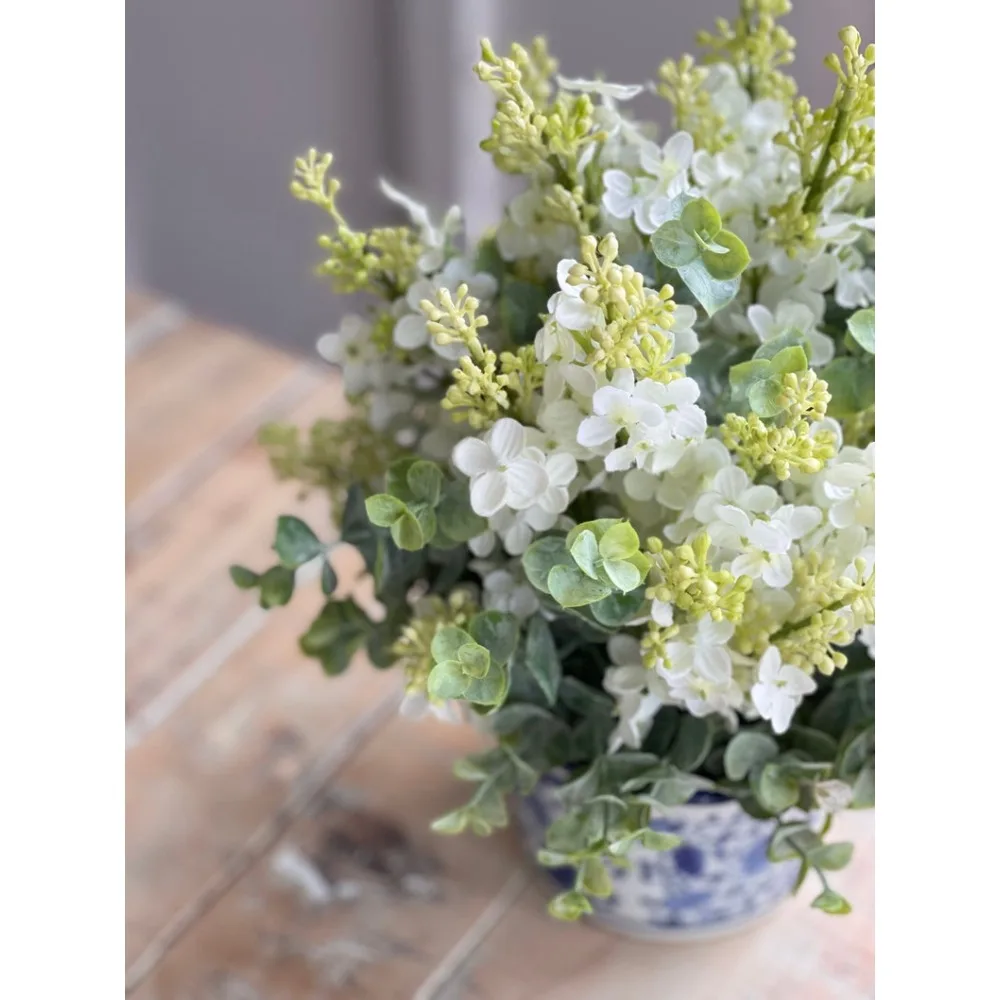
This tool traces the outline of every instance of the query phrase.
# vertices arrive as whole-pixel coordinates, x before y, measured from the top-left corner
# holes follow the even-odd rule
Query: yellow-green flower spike
[[[708,72],[707,68],[696,65],[693,56],[685,54],[679,61],[668,59],[660,66],[657,93],[674,105],[674,128],[688,132],[692,137],[697,148],[713,153],[721,151],[732,139],[724,118],[713,106],[710,95],[704,87]]]
[[[841,58],[831,54],[824,62],[838,77],[833,99],[829,107],[813,112],[806,97],[795,101],[788,131],[774,140],[793,151],[799,160],[802,186],[782,205],[772,211],[775,240],[790,251],[816,243],[815,231],[824,196],[845,176],[864,182],[874,178],[875,140],[873,121],[875,106],[874,45],[868,45],[862,53],[860,35],[854,27],[847,27],[840,32],[843,49]]]
[[[379,227],[366,232],[352,230],[337,207],[335,199],[341,187],[340,181],[326,176],[334,158],[329,152],[319,156],[315,149],[310,149],[306,156],[296,159],[290,189],[293,197],[322,207],[337,223],[334,235],[324,234],[318,238],[318,244],[328,252],[328,257],[319,265],[318,273],[331,279],[335,292],[342,293],[368,291],[393,299],[402,294],[413,279],[417,260],[425,249],[417,233],[410,227]]]
[[[777,19],[787,14],[791,9],[790,0],[741,0],[739,16],[731,23],[723,18],[716,19],[716,34],[704,31],[698,33],[695,40],[710,51],[705,62],[726,62],[734,67],[742,84],[752,100],[775,99],[788,104],[797,92],[795,81],[777,68],[789,64],[794,60],[795,40],[783,26],[777,24]]]

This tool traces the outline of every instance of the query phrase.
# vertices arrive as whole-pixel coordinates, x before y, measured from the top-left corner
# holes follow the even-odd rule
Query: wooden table
[[[448,1000],[630,1000],[634,998],[848,1000],[873,996],[873,816],[849,816],[842,827],[857,843],[854,865],[837,882],[856,905],[851,918],[831,918],[809,909],[807,892],[760,929],[723,943],[678,948],[626,941],[587,926],[560,925],[544,915],[544,894],[511,835],[444,839],[428,831],[429,821],[461,802],[465,788],[450,776],[450,763],[481,740],[467,728],[398,717],[398,677],[358,663],[334,683],[297,652],[295,638],[320,602],[319,590],[267,615],[228,582],[230,562],[265,565],[274,516],[284,511],[322,522],[322,498],[297,499],[294,485],[275,483],[254,438],[258,424],[275,416],[301,423],[345,411],[335,375],[236,333],[189,320],[174,307],[132,295],[126,307],[127,381],[127,991],[138,1000],[311,1000],[341,998]],[[360,561],[343,558],[337,568],[344,588],[360,572]]]

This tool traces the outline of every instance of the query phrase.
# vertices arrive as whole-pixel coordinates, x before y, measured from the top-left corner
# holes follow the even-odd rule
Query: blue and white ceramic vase
[[[635,844],[629,851],[630,868],[608,867],[615,887],[611,897],[593,901],[594,911],[591,920],[628,936],[667,941],[709,940],[741,931],[770,914],[790,896],[800,867],[795,861],[774,863],[767,858],[767,847],[776,822],[752,819],[735,800],[713,793],[699,792],[688,804],[660,811],[651,824],[654,829],[679,835],[683,843],[670,851],[654,851]],[[556,776],[544,776],[532,792],[518,801],[519,819],[526,843],[533,856],[543,846],[546,829],[563,811],[556,793],[562,781]],[[562,888],[571,889],[574,876],[572,869],[544,869]]]

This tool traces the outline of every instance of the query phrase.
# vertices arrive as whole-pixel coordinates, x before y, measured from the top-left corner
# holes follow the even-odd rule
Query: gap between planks
[[[137,989],[187,931],[233,888],[267,852],[273,848],[292,824],[322,791],[331,778],[358,752],[371,737],[398,713],[401,695],[395,691],[381,701],[313,764],[274,814],[258,826],[245,842],[242,848],[233,855],[186,905],[179,910],[155,936],[126,971],[125,982],[126,995]]]
[[[252,440],[261,424],[285,414],[324,382],[324,372],[316,365],[308,362],[301,365],[271,393],[257,404],[219,437],[204,448],[195,456],[164,476],[130,504],[126,514],[126,536],[137,534],[162,510],[199,485],[242,447]]]
[[[452,989],[474,955],[520,897],[530,883],[529,875],[520,866],[509,878],[494,898],[414,993],[412,1000],[446,1000],[453,995]]]

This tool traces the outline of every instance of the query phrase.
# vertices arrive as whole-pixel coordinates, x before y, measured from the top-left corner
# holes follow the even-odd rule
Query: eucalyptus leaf
[[[612,584],[622,593],[628,593],[636,589],[642,581],[642,574],[631,562],[623,561],[604,561],[603,570]]]
[[[562,664],[549,626],[540,614],[536,614],[529,621],[526,635],[524,660],[525,665],[540,687],[550,705],[554,705],[557,699],[559,686],[562,676]]]
[[[431,643],[431,654],[435,663],[447,660],[459,660],[459,649],[475,641],[469,633],[458,626],[450,625],[442,625],[437,628]]]
[[[240,589],[247,590],[255,588],[260,580],[260,575],[253,571],[241,565],[232,565],[229,569],[230,576],[234,584]]]
[[[424,547],[425,539],[419,521],[408,509],[391,524],[391,534],[393,542],[401,549],[408,551],[416,551]]]
[[[681,771],[694,771],[704,760],[712,746],[712,731],[710,723],[705,719],[686,714],[682,716],[678,732],[671,746],[669,757],[672,764]]]
[[[619,561],[628,559],[639,551],[640,541],[638,534],[629,522],[623,521],[613,525],[605,531],[598,545],[600,556],[607,561]]]
[[[267,570],[259,579],[259,603],[262,608],[269,609],[274,607],[286,605],[292,597],[295,585],[295,571],[285,566],[276,566]]]
[[[369,519],[374,525],[382,527],[390,527],[401,517],[407,513],[406,503],[396,497],[387,493],[375,494],[365,500],[365,508]]]
[[[443,475],[440,469],[435,463],[424,460],[416,460],[408,469],[406,474],[407,484],[411,492],[416,499],[434,507],[440,499],[443,481]]]
[[[769,734],[748,730],[741,730],[731,739],[725,749],[724,764],[726,777],[733,781],[742,781],[754,766],[766,763],[776,757],[779,751],[778,743]]]
[[[712,278],[721,282],[738,279],[750,262],[750,254],[742,240],[734,233],[723,229],[715,236],[713,245],[702,252],[701,259],[707,271]]]
[[[547,589],[563,608],[580,607],[594,603],[608,596],[613,588],[600,582],[592,580],[575,565],[556,565],[548,574]]]
[[[560,535],[549,535],[536,540],[526,551],[522,557],[522,566],[529,581],[536,589],[546,594],[550,593],[547,580],[551,571],[556,566],[573,566],[573,560],[567,548],[567,539]]]
[[[474,616],[469,625],[469,632],[475,641],[486,648],[498,664],[506,664],[512,656],[517,643],[519,630],[517,620],[513,615],[497,611],[483,611]]]
[[[338,582],[336,574],[332,566],[328,561],[324,561],[322,566],[321,575],[321,589],[323,594],[329,597],[336,590]]]
[[[748,389],[747,396],[751,409],[759,416],[763,418],[771,418],[783,412],[787,405],[787,401],[782,380],[776,376],[772,376],[755,382]]]
[[[429,673],[427,681],[427,689],[429,694],[433,699],[448,700],[463,698],[470,686],[472,680],[465,674],[461,664],[456,660],[445,660],[435,665]]]
[[[875,308],[867,308],[855,312],[847,321],[847,326],[850,333],[860,346],[871,354],[875,355]]]
[[[838,915],[845,915],[850,913],[852,909],[850,903],[843,897],[831,889],[827,888],[811,902],[811,906],[827,913]]]
[[[598,565],[600,558],[598,544],[596,537],[592,531],[587,530],[580,533],[574,540],[570,549],[570,554],[578,567],[589,577],[594,580],[598,580]]]
[[[795,805],[799,796],[799,783],[794,777],[786,773],[779,764],[772,762],[754,768],[750,773],[750,785],[756,799],[767,812],[776,816]]]
[[[290,569],[294,569],[301,565],[324,553],[325,547],[312,530],[299,518],[283,514],[277,519],[276,535],[273,547],[282,565]]]
[[[663,224],[651,237],[651,242],[657,257],[663,263],[676,268],[692,262],[700,256],[701,250],[693,235],[684,226],[680,220],[672,220]]]

